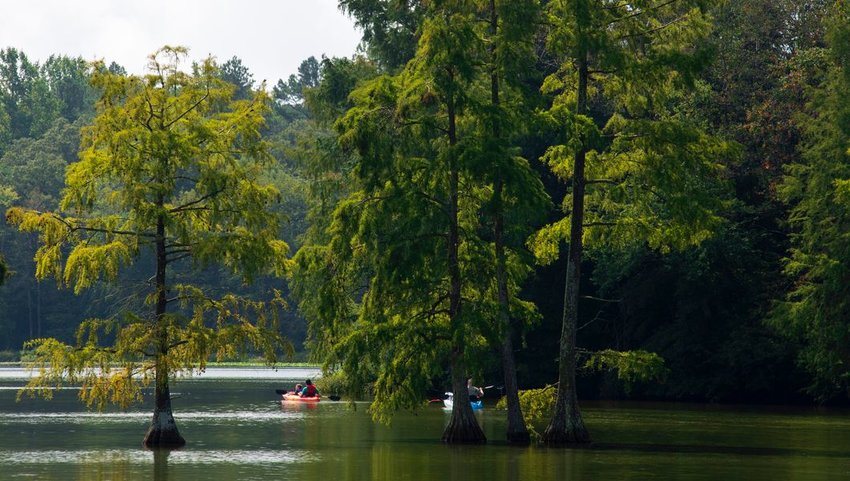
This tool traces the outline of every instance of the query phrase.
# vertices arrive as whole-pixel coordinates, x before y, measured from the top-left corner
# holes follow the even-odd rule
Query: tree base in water
[[[506,438],[510,445],[523,446],[530,445],[531,441],[530,435],[528,431],[523,431],[514,433],[508,432]]]
[[[548,446],[588,446],[591,442],[590,435],[586,429],[572,429],[556,430],[549,427],[544,433],[541,439],[541,443]]]
[[[442,436],[442,442],[449,444],[486,444],[486,437],[474,417],[471,423],[459,423],[451,422],[446,428]]]
[[[483,433],[479,435],[474,433],[444,433],[441,439],[443,443],[450,444],[486,444],[487,440]]]
[[[176,429],[171,429],[167,430],[151,427],[148,431],[144,438],[143,445],[149,448],[175,448],[184,446],[186,442]]]

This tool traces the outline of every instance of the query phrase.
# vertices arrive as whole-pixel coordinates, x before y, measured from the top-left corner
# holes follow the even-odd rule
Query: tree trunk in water
[[[168,376],[167,371],[158,361],[156,373],[155,406],[151,424],[144,438],[143,444],[147,447],[152,448],[159,448],[180,447],[185,445],[185,440],[179,433],[176,423],[173,417],[171,404],[170,391],[168,384]]]
[[[586,444],[592,442],[590,436],[583,422],[579,409],[576,391],[575,375],[576,365],[576,351],[575,347],[576,339],[578,283],[573,280],[581,271],[571,259],[568,264],[564,314],[560,344],[559,369],[559,383],[555,408],[552,420],[544,432],[541,442],[551,446],[581,444]]]
[[[451,418],[442,435],[442,442],[449,444],[486,444],[486,437],[477,420],[471,406],[466,383],[466,371],[461,360],[462,354],[456,352],[451,364],[453,403]]]
[[[495,242],[499,313],[502,335],[502,360],[507,406],[507,419],[508,423],[506,437],[510,444],[525,445],[530,444],[530,435],[527,429],[521,410],[518,393],[518,386],[512,341],[512,330],[509,313],[509,295],[507,285],[506,263],[503,240],[503,224],[504,218],[500,207],[497,212],[494,232]],[[494,191],[498,198],[499,205],[501,206],[502,181],[498,180]]]
[[[559,358],[559,382],[557,398],[553,417],[540,440],[545,444],[552,445],[586,444],[591,442],[590,436],[582,420],[578,405],[575,377],[576,365],[576,335],[578,323],[578,308],[583,241],[583,232],[586,148],[582,146],[576,153],[574,163],[570,236]],[[588,71],[587,54],[583,53],[578,57],[579,77],[577,109],[579,115],[587,115],[587,89]]]
[[[518,393],[518,386],[510,328],[508,323],[508,330],[503,341],[502,351],[506,401],[507,401],[507,419],[508,423],[506,435],[507,440],[510,444],[517,445],[526,445],[530,444],[530,436],[521,411]]]
[[[151,424],[143,442],[148,448],[160,448],[179,447],[185,445],[185,441],[179,433],[172,412],[169,383],[168,353],[169,349],[169,337],[165,317],[167,305],[166,269],[167,265],[167,260],[165,234],[165,220],[161,215],[157,223],[156,250],[156,281],[157,297],[155,314],[158,346],[155,362],[155,407]],[[159,198],[158,205],[163,206],[163,199]]]
[[[461,286],[462,282],[459,265],[460,232],[458,223],[459,201],[459,175],[455,153],[451,152],[449,162],[449,231],[447,251],[449,282],[449,315],[452,332],[453,347],[450,362],[452,382],[453,404],[451,418],[442,436],[442,441],[451,444],[477,444],[486,442],[486,438],[472,410],[466,385],[466,370],[463,358],[465,340],[461,318]],[[457,144],[456,127],[456,116],[454,99],[450,96],[447,102],[448,126],[448,140],[451,147]],[[449,75],[453,80],[453,71],[450,70]]]
[[[498,171],[495,182],[493,197],[495,201],[494,242],[500,326],[502,333],[502,359],[505,390],[507,405],[507,419],[508,423],[506,437],[510,444],[525,445],[530,444],[530,436],[523,418],[519,402],[518,387],[512,341],[512,332],[509,311],[509,294],[507,284],[506,258],[504,244],[504,209],[502,196],[504,181]],[[491,78],[491,104],[497,108],[500,104],[500,90],[495,42],[490,49],[492,63]],[[493,39],[498,37],[498,15],[495,0],[490,0],[490,33]],[[494,122],[493,135],[496,139],[501,138],[498,124]]]

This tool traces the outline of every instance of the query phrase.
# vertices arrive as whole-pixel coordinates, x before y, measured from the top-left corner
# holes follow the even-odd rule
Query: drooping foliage
[[[717,161],[730,153],[723,141],[712,137],[675,109],[676,101],[694,81],[696,72],[708,58],[698,46],[711,27],[701,2],[635,2],[612,4],[591,0],[552,1],[548,6],[552,26],[547,43],[560,60],[560,70],[548,77],[542,89],[555,97],[546,116],[563,130],[563,139],[549,147],[543,158],[554,174],[572,184],[562,206],[566,217],[542,229],[532,240],[533,249],[543,261],[550,262],[558,256],[561,240],[567,240],[569,247],[559,363],[559,389],[555,412],[542,440],[549,444],[585,443],[590,439],[579,412],[575,389],[576,337],[578,326],[579,295],[584,245],[600,244],[622,249],[639,242],[664,251],[704,241],[720,223],[721,191],[715,184],[722,167]]]
[[[186,49],[165,47],[150,57],[149,74],[143,77],[117,75],[97,64],[92,71],[93,84],[103,92],[93,124],[84,130],[79,161],[68,166],[60,209],[52,213],[14,207],[7,212],[7,221],[25,232],[38,232],[41,245],[36,254],[36,275],[41,278],[52,276],[78,293],[102,281],[116,280],[120,271],[146,251],[153,259],[151,282],[136,287],[145,297],[146,311],[127,312],[108,319],[88,319],[80,324],[75,344],[68,345],[55,339],[37,339],[28,343],[36,358],[31,366],[42,374],[29,382],[27,392],[50,396],[52,386],[67,383],[82,383],[81,397],[87,404],[102,407],[108,402],[124,405],[141,398],[141,387],[155,381],[156,392],[154,418],[145,441],[149,446],[183,444],[172,417],[168,385],[171,376],[203,370],[210,357],[231,355],[251,346],[273,363],[286,345],[277,329],[277,308],[283,304],[279,294],[263,299],[246,299],[232,293],[216,297],[199,286],[169,276],[177,264],[191,262],[196,269],[218,263],[249,282],[263,272],[283,275],[287,245],[278,239],[278,218],[268,210],[278,197],[278,191],[260,178],[272,160],[260,133],[268,103],[264,92],[256,92],[250,100],[234,100],[234,85],[222,81],[216,64],[208,58],[191,75],[179,69]]]
[[[449,368],[456,397],[465,398],[467,366],[486,349],[486,339],[501,340],[494,250],[489,236],[480,235],[492,226],[494,211],[515,221],[545,205],[545,196],[529,165],[508,143],[523,110],[510,86],[505,86],[503,105],[492,102],[491,74],[504,79],[506,63],[517,58],[505,50],[497,63],[483,39],[491,38],[490,2],[437,2],[427,7],[418,53],[397,76],[380,76],[357,89],[350,98],[354,104],[337,123],[343,146],[356,152],[351,193],[337,205],[322,242],[303,247],[297,255],[296,283],[301,278],[302,308],[313,314],[314,333],[329,366],[343,370],[354,384],[375,380],[373,411],[380,418],[398,409],[419,406],[427,388]],[[450,442],[477,442],[484,439],[467,403],[457,403],[443,440]],[[503,252],[504,290],[515,294],[528,271],[519,255]],[[532,316],[531,306],[515,299],[506,305],[507,315],[525,320]],[[511,222],[506,230],[513,246],[521,245],[523,227]],[[498,198],[492,193],[497,177],[502,186]],[[516,39],[510,46],[520,52],[525,48]]]

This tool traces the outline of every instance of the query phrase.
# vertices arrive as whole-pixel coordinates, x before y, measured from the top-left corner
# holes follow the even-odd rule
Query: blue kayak
[[[450,392],[446,392],[446,399],[443,400],[444,408],[449,409],[453,408],[453,394]],[[479,399],[480,400],[470,401],[471,406],[473,410],[479,410],[483,409],[483,401]]]

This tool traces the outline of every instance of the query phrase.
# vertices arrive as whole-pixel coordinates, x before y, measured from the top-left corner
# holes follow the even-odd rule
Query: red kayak
[[[282,401],[309,402],[318,402],[321,400],[321,396],[307,397],[302,397],[294,393],[287,393],[282,395]]]

